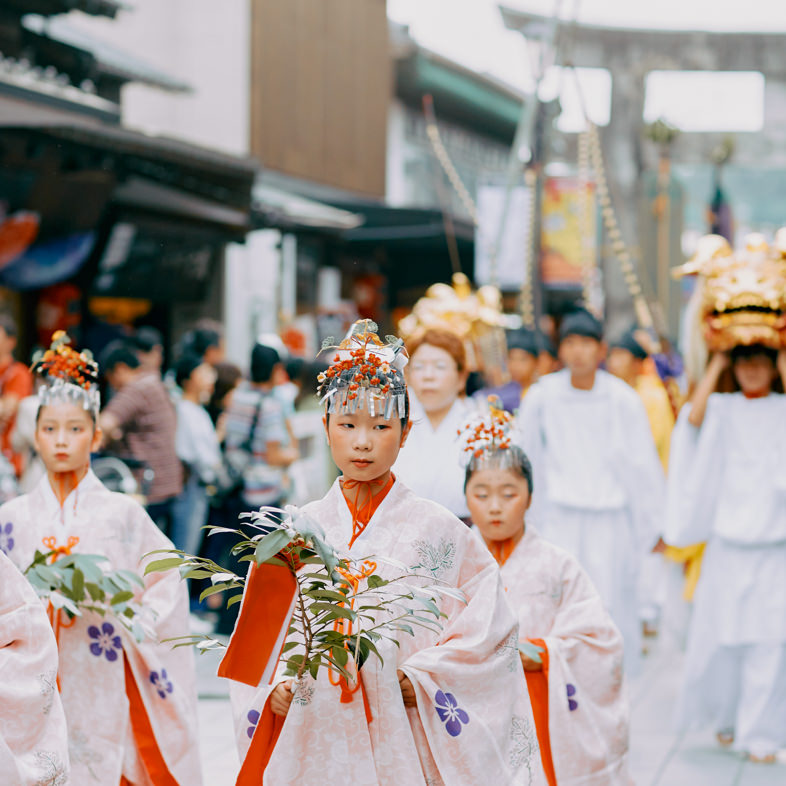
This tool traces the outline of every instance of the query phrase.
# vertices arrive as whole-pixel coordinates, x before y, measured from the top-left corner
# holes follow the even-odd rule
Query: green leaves
[[[140,641],[142,636],[141,626],[137,624],[136,617],[140,610],[134,599],[145,582],[136,574],[127,570],[109,570],[109,559],[102,555],[75,553],[61,556],[50,563],[56,553],[36,551],[33,560],[24,573],[39,596],[51,603],[54,608],[63,611],[71,618],[82,615],[84,611],[113,616]]]
[[[375,574],[366,577],[364,560],[343,559],[327,538],[321,525],[298,509],[289,506],[283,510],[264,508],[245,516],[253,522],[242,529],[210,528],[210,532],[235,533],[238,539],[230,551],[238,562],[280,565],[292,571],[297,584],[295,606],[282,656],[286,673],[300,678],[307,673],[316,679],[320,669],[329,668],[351,681],[359,669],[372,655],[382,660],[380,649],[383,641],[386,647],[399,646],[398,637],[426,632],[432,636],[438,635],[443,614],[439,605],[442,596],[464,599],[456,589],[435,587],[433,576],[419,576],[387,557],[375,557],[386,570],[400,571],[401,575],[394,579]],[[200,599],[230,590],[244,588],[246,579],[210,560],[175,550],[160,550],[146,556],[160,555],[145,567],[146,574],[177,569],[183,579],[209,580],[210,584],[201,591]],[[181,637],[177,646],[191,645],[201,649],[219,647],[220,643],[200,637]],[[227,608],[239,602],[243,595],[237,591],[226,599]],[[86,582],[87,593],[91,592],[90,583]]]
[[[290,536],[285,529],[276,529],[266,535],[256,544],[256,548],[254,554],[254,558],[257,564],[261,564],[267,561],[290,543]]]

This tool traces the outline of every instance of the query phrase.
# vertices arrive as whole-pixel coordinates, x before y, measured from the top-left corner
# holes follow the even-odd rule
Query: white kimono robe
[[[528,524],[525,534],[501,569],[508,599],[518,614],[520,640],[540,639],[546,647],[548,691],[548,727],[553,765],[558,786],[628,786],[632,783],[628,770],[628,704],[623,678],[623,640],[587,575],[572,555],[546,541]]]
[[[393,469],[396,476],[419,496],[439,503],[460,518],[469,519],[469,514],[463,489],[465,474],[461,461],[461,446],[457,431],[464,427],[474,411],[476,405],[464,398],[457,399],[437,429],[433,428],[421,406],[413,397],[410,421],[412,425],[406,444],[401,450]]]
[[[58,640],[61,696],[67,722],[73,784],[119,784],[122,774],[133,784],[201,784],[201,774],[197,748],[195,671],[194,656],[188,647],[175,649],[160,640],[188,634],[188,593],[177,572],[151,574],[145,578],[145,591],[139,589],[136,600],[145,607],[145,625],[153,629],[155,637],[139,643],[116,621],[90,612],[74,619],[73,626],[61,627]],[[141,558],[154,549],[171,548],[171,542],[162,534],[139,504],[125,495],[109,492],[90,470],[61,507],[45,475],[32,492],[0,506],[0,522],[13,533],[13,547],[5,551],[21,570],[30,565],[36,550],[47,551],[41,540],[54,535],[59,546],[66,544],[71,536],[79,539],[73,551],[105,555],[113,569],[126,569],[142,575]],[[146,761],[159,766],[155,776],[148,776],[139,745],[150,742],[150,728],[160,753],[147,754]],[[145,712],[131,713],[141,705],[131,701],[125,680],[131,674]],[[149,725],[146,731],[138,724],[146,718]]]
[[[64,786],[68,781],[68,745],[65,718],[60,698],[56,690],[57,650],[53,633],[44,609],[32,588],[6,556],[0,550],[0,782],[8,786]],[[12,534],[2,542],[7,546],[9,541],[16,545]]]
[[[665,496],[665,479],[644,408],[638,395],[624,382],[599,369],[592,390],[578,390],[571,385],[569,370],[564,370],[543,377],[527,393],[517,419],[515,440],[531,458],[534,474],[533,506],[527,518],[538,526],[544,538],[572,553],[584,567],[624,638],[628,669],[636,671],[640,650],[640,630],[637,596],[638,567],[659,536]]]
[[[257,782],[272,785],[321,786],[328,780],[352,782],[356,786],[475,786],[482,783],[509,784],[544,784],[533,718],[517,650],[517,624],[506,600],[497,566],[482,543],[465,526],[440,505],[417,497],[397,479],[349,553],[355,558],[383,554],[465,593],[467,604],[448,598],[440,605],[448,616],[439,635],[416,627],[415,636],[399,633],[400,649],[389,642],[378,644],[384,664],[372,654],[360,671],[373,720],[367,721],[360,691],[351,703],[339,703],[340,692],[321,670],[316,682],[308,678],[298,687],[267,767]],[[325,528],[328,540],[336,546],[349,543],[352,531],[351,514],[337,481],[324,498],[303,509]],[[257,689],[235,684],[232,691],[240,753],[243,760],[273,686],[261,683]],[[414,684],[418,708],[404,708],[396,669],[401,669]],[[390,579],[400,574],[400,570],[379,561],[377,574]]]
[[[674,433],[669,475],[668,518],[664,537],[670,545],[681,546],[708,541],[697,586],[688,643],[684,689],[678,709],[679,726],[710,725],[717,731],[734,731],[736,749],[764,756],[786,746],[786,396],[774,394],[758,399],[747,399],[740,393],[710,395],[702,426],[698,430],[688,422],[689,406],[682,410]]]

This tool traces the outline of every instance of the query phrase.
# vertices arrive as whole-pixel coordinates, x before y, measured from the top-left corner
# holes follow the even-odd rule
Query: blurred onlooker
[[[216,378],[216,371],[195,354],[188,353],[181,356],[175,367],[175,380],[182,393],[177,405],[176,451],[185,468],[186,478],[183,491],[174,501],[171,538],[177,548],[196,555],[202,537],[202,528],[207,521],[208,507],[207,486],[215,482],[221,459],[219,443],[214,426],[204,406],[212,394]]]
[[[115,392],[99,417],[99,424],[103,431],[105,443],[115,443],[114,452],[145,463],[155,473],[146,500],[148,513],[163,531],[168,534],[171,525],[172,503],[183,489],[183,469],[175,449],[175,439],[177,423],[176,411],[165,386],[157,374],[143,370],[133,348],[125,342],[117,341],[107,346],[101,356],[100,365],[108,383]]]
[[[225,351],[223,327],[220,322],[210,319],[202,319],[197,321],[191,329],[185,333],[180,342],[179,354],[192,353],[197,355],[210,365],[214,366],[224,361]]]
[[[237,527],[240,513],[253,510],[263,505],[281,506],[285,501],[290,483],[285,469],[298,458],[298,449],[286,446],[288,438],[283,406],[273,393],[273,378],[280,364],[280,357],[276,349],[258,343],[252,350],[250,368],[250,381],[241,383],[232,393],[231,402],[226,413],[226,434],[224,442],[225,461],[240,478],[239,488],[223,501],[223,507],[217,512],[226,527]],[[208,541],[208,551],[222,551],[218,563],[236,570],[243,568],[230,553],[235,541],[219,534]],[[229,608],[221,607],[216,632],[224,634],[231,633],[237,613],[237,605]]]
[[[144,326],[137,329],[131,338],[131,342],[135,348],[142,369],[161,375],[164,357],[163,337],[160,331],[152,327]]]
[[[20,401],[14,426],[11,435],[11,443],[14,451],[23,456],[23,470],[19,480],[19,493],[29,493],[35,487],[40,479],[47,472],[35,448],[35,434],[37,413],[40,406],[40,401],[35,389],[31,394]],[[40,380],[36,380],[35,385],[40,384]]]
[[[297,448],[285,446],[289,440],[283,406],[274,394],[273,378],[280,366],[280,358],[276,349],[258,343],[252,350],[249,382],[240,384],[232,395],[231,405],[227,411],[225,445],[226,460],[242,472],[242,486],[239,491],[240,503],[247,510],[257,508],[262,505],[278,505],[286,498],[287,482],[285,468],[298,458]]]
[[[216,429],[220,443],[224,443],[226,412],[230,405],[233,393],[242,380],[243,376],[241,369],[233,363],[222,361],[213,366],[216,373],[216,379],[212,393],[206,407],[208,413]]]
[[[13,467],[17,476],[21,475],[24,459],[23,455],[14,451],[11,444],[11,436],[20,400],[32,394],[32,374],[26,365],[15,360],[13,354],[16,348],[18,332],[16,322],[9,314],[0,313],[0,450]]]

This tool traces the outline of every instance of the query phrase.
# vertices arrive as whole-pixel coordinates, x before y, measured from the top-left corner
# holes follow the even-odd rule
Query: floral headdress
[[[365,406],[370,415],[382,414],[387,420],[394,416],[402,420],[406,415],[406,387],[403,370],[408,360],[402,339],[389,335],[383,343],[377,334],[378,326],[372,320],[359,320],[352,327],[347,337],[336,346],[332,337],[325,340],[321,352],[335,350],[330,367],[318,377],[318,394],[327,405],[327,413],[353,413]]]
[[[463,447],[462,454],[463,464],[468,468],[474,470],[488,468],[507,468],[519,463],[521,451],[512,441],[513,415],[505,411],[499,398],[491,395],[488,400],[488,408],[484,411],[480,411],[457,432]]]
[[[37,392],[41,406],[63,402],[76,404],[97,417],[100,409],[100,395],[98,385],[98,366],[89,351],[78,352],[70,346],[70,339],[64,331],[57,331],[53,334],[50,348],[35,355],[32,370],[41,377],[44,383]]]

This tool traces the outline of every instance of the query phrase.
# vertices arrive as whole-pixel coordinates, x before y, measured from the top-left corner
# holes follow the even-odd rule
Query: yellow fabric
[[[703,542],[684,547],[667,546],[664,552],[664,556],[668,559],[674,562],[685,564],[685,582],[683,590],[683,598],[687,601],[692,601],[700,575],[703,555],[706,544]]]
[[[637,378],[635,388],[645,407],[656,447],[665,472],[668,467],[671,434],[675,424],[675,420],[668,394],[660,380],[655,376],[644,373]]]

